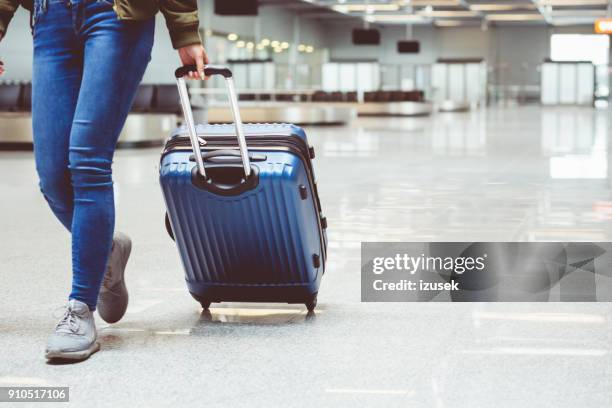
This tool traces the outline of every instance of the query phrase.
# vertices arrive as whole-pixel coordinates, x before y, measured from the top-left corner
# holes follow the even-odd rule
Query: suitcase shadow
[[[314,322],[317,314],[313,311],[306,311],[303,306],[297,307],[286,306],[282,307],[248,306],[241,306],[231,306],[213,307],[202,312],[195,326],[191,331],[207,326],[223,326],[227,325],[236,326],[244,325],[255,326],[280,326]]]

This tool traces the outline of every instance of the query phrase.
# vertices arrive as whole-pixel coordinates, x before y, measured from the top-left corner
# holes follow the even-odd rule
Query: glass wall
[[[430,93],[431,73],[431,66],[427,64],[380,64],[376,62],[339,62],[337,63],[327,63],[322,66],[323,90],[328,91],[354,91],[361,92],[381,90],[401,90],[405,91],[420,90],[425,91],[426,95]]]
[[[610,46],[610,39],[608,35],[592,34],[553,34],[550,39],[551,53],[551,60],[560,62],[565,61],[585,61],[592,62],[595,67],[595,98],[607,100],[609,93],[609,74],[608,70]]]
[[[322,86],[323,90],[328,92],[339,91],[347,92],[352,91],[365,92],[379,89],[380,85],[380,68],[378,63],[350,63],[327,63],[322,65]]]
[[[202,30],[202,34],[206,39],[205,43],[208,50],[215,58],[215,63],[227,64],[232,69],[239,89],[246,90],[321,89],[321,68],[320,64],[321,56],[324,51],[307,44],[293,44],[285,41],[268,38],[256,39],[252,37],[241,37],[234,33],[224,33]],[[222,78],[214,78],[207,83],[200,85],[209,88],[224,88]]]

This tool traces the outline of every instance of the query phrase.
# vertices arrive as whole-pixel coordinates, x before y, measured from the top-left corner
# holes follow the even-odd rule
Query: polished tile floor
[[[131,294],[130,308],[121,323],[110,326],[99,320],[102,351],[78,365],[47,365],[43,358],[44,343],[70,284],[69,237],[53,219],[37,189],[31,153],[0,153],[0,384],[71,386],[72,406],[185,406],[189,404],[211,407],[609,407],[612,399],[611,304],[360,304],[360,241],[453,241],[611,240],[612,236],[612,202],[610,170],[610,120],[607,112],[588,109],[523,107],[408,119],[361,119],[346,127],[307,129],[317,152],[316,167],[324,208],[329,220],[330,256],[315,315],[307,315],[303,307],[290,305],[221,304],[205,315],[186,292],[178,254],[163,228],[164,208],[157,180],[159,149],[125,150],[117,154],[115,167],[119,229],[131,234],[135,244],[127,279]]]

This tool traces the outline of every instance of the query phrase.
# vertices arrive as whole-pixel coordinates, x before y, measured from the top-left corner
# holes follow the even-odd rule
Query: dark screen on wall
[[[232,16],[251,16],[258,15],[258,0],[215,0],[215,14],[219,15]]]
[[[399,53],[419,53],[420,51],[420,43],[417,41],[399,41],[397,44],[397,48]]]
[[[379,30],[373,29],[354,29],[352,35],[353,44],[358,45],[376,45],[380,44],[380,40],[381,38]]]

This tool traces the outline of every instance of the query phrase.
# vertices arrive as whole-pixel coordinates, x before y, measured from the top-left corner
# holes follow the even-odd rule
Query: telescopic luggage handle
[[[236,93],[231,70],[227,67],[211,66],[205,66],[204,72],[205,76],[220,75],[224,77],[228,93],[229,100],[234,122],[242,162],[246,178],[249,178],[251,174],[251,168],[243,125],[238,106],[238,99]],[[207,177],[199,139],[197,135],[191,106],[188,92],[184,76],[191,72],[197,72],[197,65],[187,65],[177,68],[175,73],[182,109],[184,116],[185,122],[194,152],[199,174],[207,180]]]

